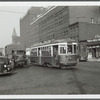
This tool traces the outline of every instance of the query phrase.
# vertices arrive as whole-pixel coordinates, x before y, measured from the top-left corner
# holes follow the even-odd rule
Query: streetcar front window
[[[67,54],[76,54],[77,52],[77,45],[75,44],[68,44],[67,47]]]
[[[60,47],[60,54],[66,54],[66,47]]]
[[[72,54],[73,53],[72,46],[73,45],[67,45],[67,54]]]

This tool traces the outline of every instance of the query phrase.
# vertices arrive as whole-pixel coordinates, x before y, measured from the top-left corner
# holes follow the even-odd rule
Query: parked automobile
[[[10,74],[13,73],[14,69],[14,62],[6,57],[2,56],[0,56],[0,75]]]

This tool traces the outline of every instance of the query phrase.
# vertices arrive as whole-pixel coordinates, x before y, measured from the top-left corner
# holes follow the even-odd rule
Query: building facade
[[[5,54],[5,49],[4,48],[0,48],[0,56],[4,56]]]
[[[12,36],[12,44],[20,44],[20,36],[17,36],[17,34],[15,28],[14,28]]]
[[[73,24],[70,24],[69,27],[69,37],[72,39],[74,39],[80,42],[83,41],[84,41],[95,38],[95,36],[100,35],[100,24],[91,23],[85,22],[77,22]]]
[[[100,58],[100,24],[97,24],[93,23],[95,24],[91,23],[83,22],[78,22],[73,24],[72,23],[69,27],[69,31],[70,33],[69,37],[79,41],[79,43],[81,43],[82,45],[82,43],[86,45],[87,47],[88,58]]]
[[[28,11],[26,15],[22,18],[20,20],[20,36],[21,44],[25,45],[25,47],[29,47],[31,45],[30,38],[30,23],[37,19],[38,16],[44,13],[45,13],[46,9],[47,8],[39,7],[31,7]]]
[[[22,41],[24,41],[25,40],[28,44],[28,41],[30,41],[28,47],[33,45],[34,43],[41,42],[53,39],[56,39],[69,38],[77,40],[78,42],[82,42],[86,41],[88,43],[87,46],[89,46],[88,40],[90,40],[94,38],[95,36],[99,36],[100,34],[100,7],[98,6],[56,6],[58,7],[54,7],[49,10],[34,20],[29,22],[28,24],[28,21],[25,25],[28,27],[23,26],[23,24],[20,25],[24,28],[21,28],[21,31],[25,31],[20,33],[22,37]],[[23,33],[25,34],[26,32],[27,36],[25,35],[23,36],[26,36],[26,40],[22,35]],[[25,21],[27,21],[24,17],[23,19],[23,23],[25,23]],[[31,28],[28,28],[29,27]]]
[[[15,49],[21,49],[25,50],[25,46],[24,45],[20,43],[20,36],[17,36],[17,34],[15,28],[14,29],[12,35],[12,44],[9,44],[5,46],[5,51],[4,49],[5,54],[4,52],[5,56],[10,57],[11,57],[12,53],[12,50]]]
[[[69,13],[70,11],[69,16],[70,20],[70,24],[72,24],[76,22],[87,22],[91,23],[100,24],[100,7],[98,6],[70,6],[69,9]]]

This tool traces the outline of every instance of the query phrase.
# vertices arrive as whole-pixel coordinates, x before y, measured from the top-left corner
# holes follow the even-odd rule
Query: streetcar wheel
[[[49,63],[47,63],[47,67],[51,67],[53,66]]]
[[[42,66],[46,67],[48,65],[45,63],[43,63]]]

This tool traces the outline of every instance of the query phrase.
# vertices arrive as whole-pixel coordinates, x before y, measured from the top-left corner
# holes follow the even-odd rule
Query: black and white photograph
[[[85,3],[87,2],[80,3],[82,2],[77,3],[71,2],[57,2],[59,3],[53,2],[0,2],[0,96],[7,95],[16,95],[17,98],[19,97],[17,95],[30,95],[32,96],[41,95],[45,97],[45,95],[65,96],[69,96],[73,98],[74,96],[81,95],[85,95],[85,97],[89,95],[91,97],[95,95],[99,97],[100,91],[100,2]]]

